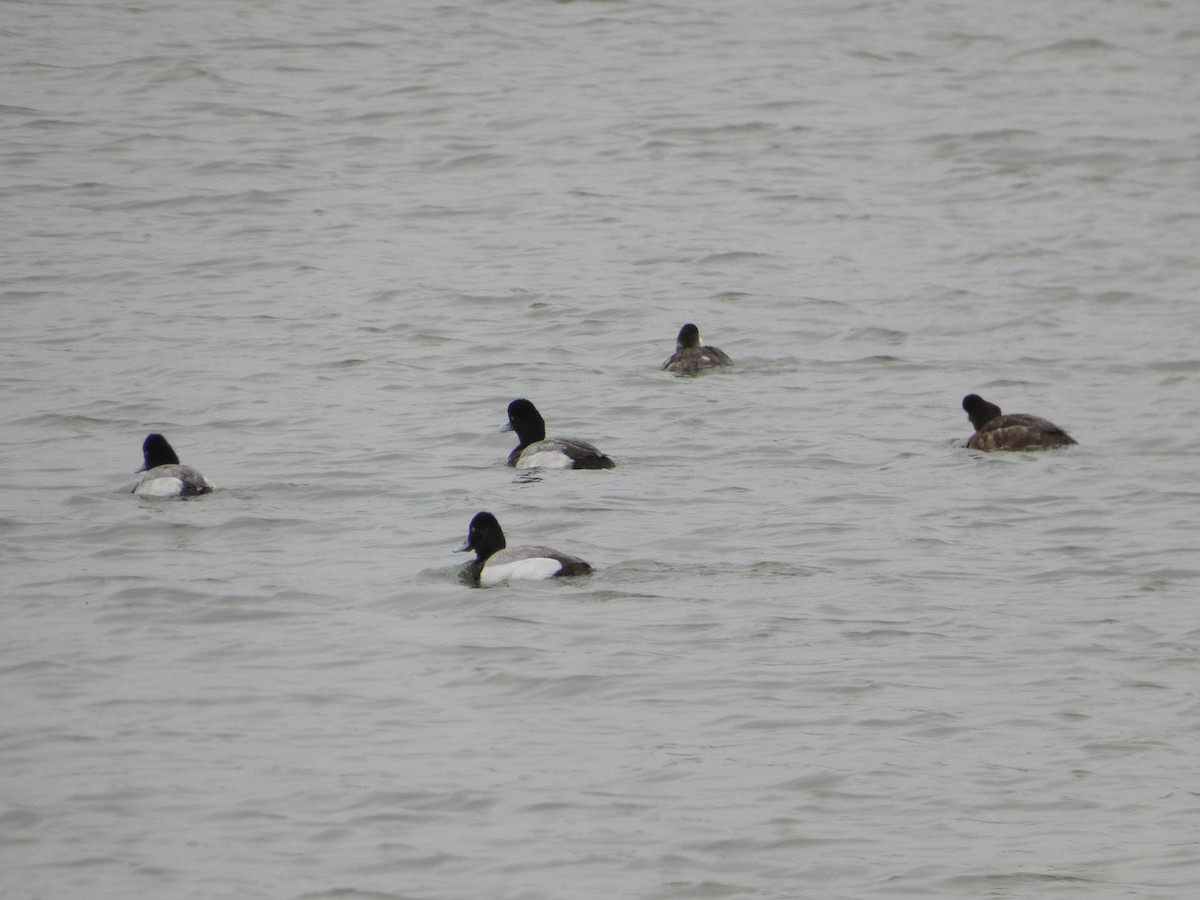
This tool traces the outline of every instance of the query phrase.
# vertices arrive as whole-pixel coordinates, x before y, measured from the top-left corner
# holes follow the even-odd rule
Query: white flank
[[[510,579],[543,579],[555,576],[562,569],[562,564],[557,560],[545,557],[535,557],[495,565],[485,564],[480,577],[480,585],[494,585]]]
[[[566,468],[572,466],[573,460],[560,450],[543,450],[531,454],[527,452],[521,455],[517,461],[517,466],[521,468]]]
[[[174,476],[158,476],[141,482],[134,488],[134,493],[141,496],[162,497],[176,497],[181,495],[184,485],[182,479]]]

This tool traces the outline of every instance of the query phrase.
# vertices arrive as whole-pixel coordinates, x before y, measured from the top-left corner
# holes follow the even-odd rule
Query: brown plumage
[[[675,352],[662,366],[662,370],[683,374],[696,374],[707,368],[733,365],[730,357],[718,348],[704,345],[697,326],[689,322],[682,327],[677,338],[677,347]]]
[[[999,407],[974,394],[968,394],[961,403],[977,431],[966,442],[966,447],[984,451],[1002,450],[1015,451],[1027,451],[1062,447],[1077,444],[1075,440],[1060,428],[1044,418],[1026,414],[1014,414],[1004,415]]]

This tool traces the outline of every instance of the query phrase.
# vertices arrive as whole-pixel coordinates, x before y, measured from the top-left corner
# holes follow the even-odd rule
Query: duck
[[[662,369],[666,371],[683,374],[697,374],[706,369],[716,367],[733,365],[730,357],[718,348],[705,345],[701,339],[699,328],[694,324],[688,323],[683,325],[678,335],[675,353],[663,364]]]
[[[968,448],[985,451],[1001,450],[1016,451],[1028,451],[1064,447],[1078,443],[1062,429],[1044,418],[1026,414],[1014,414],[1004,415],[998,406],[985,400],[977,394],[969,394],[963,398],[962,405],[976,431],[964,444]]]
[[[186,497],[202,495],[214,491],[215,485],[196,469],[190,466],[181,465],[177,454],[164,436],[157,433],[150,433],[143,443],[144,465],[136,472],[144,474],[132,490],[134,494],[153,497]]]
[[[453,552],[475,551],[476,557],[466,568],[472,581],[482,586],[490,586],[514,579],[545,579],[555,577],[588,575],[593,573],[592,565],[579,558],[544,546],[525,546],[506,548],[505,536],[496,517],[491,512],[481,511],[470,522],[467,540]]]
[[[573,438],[561,437],[547,438],[544,420],[534,404],[527,399],[519,398],[512,401],[507,407],[508,423],[501,427],[500,431],[515,431],[520,442],[508,456],[507,465],[520,468],[561,468],[594,470],[615,468],[615,462],[589,442]]]

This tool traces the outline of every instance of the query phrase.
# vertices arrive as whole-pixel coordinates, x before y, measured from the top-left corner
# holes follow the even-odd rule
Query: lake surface
[[[428,2],[78,3],[7,2],[0,58],[4,369],[0,376],[0,697],[0,887],[5,898],[547,898],[1184,898],[1200,893],[1200,266],[1200,8],[1189,0],[1037,3]],[[481,509],[496,513],[512,543],[547,543],[591,561],[594,577],[473,590],[452,553]],[[615,471],[520,473],[506,467],[505,405],[521,395],[537,403],[553,432],[589,438],[618,462]],[[1080,442],[1067,452],[985,455],[961,447],[972,430],[959,402],[967,392],[1056,421]],[[149,431],[160,431],[221,489],[194,501],[147,500],[128,494]],[[733,370],[687,379],[658,370],[687,320],[736,361]]]

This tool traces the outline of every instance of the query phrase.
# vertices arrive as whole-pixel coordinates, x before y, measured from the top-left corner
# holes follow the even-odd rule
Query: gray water
[[[1200,893],[1200,569],[1199,565],[1200,8],[1190,0],[1018,2],[365,2],[37,3],[0,6],[2,345],[0,458],[0,892],[6,898],[756,898],[977,897],[1184,898]],[[456,548],[478,509],[496,512],[512,543],[549,543],[593,562],[594,577],[478,590],[460,581]],[[589,438],[618,461],[615,471],[522,475],[502,465],[514,441],[496,431],[515,396],[534,399],[554,432]],[[961,396],[969,392],[1058,422],[1080,441],[1064,453],[985,455],[966,450]],[[142,500],[128,493],[147,432],[160,431],[221,490],[193,501]],[[733,371],[686,379],[658,371],[686,320],[735,359]]]

